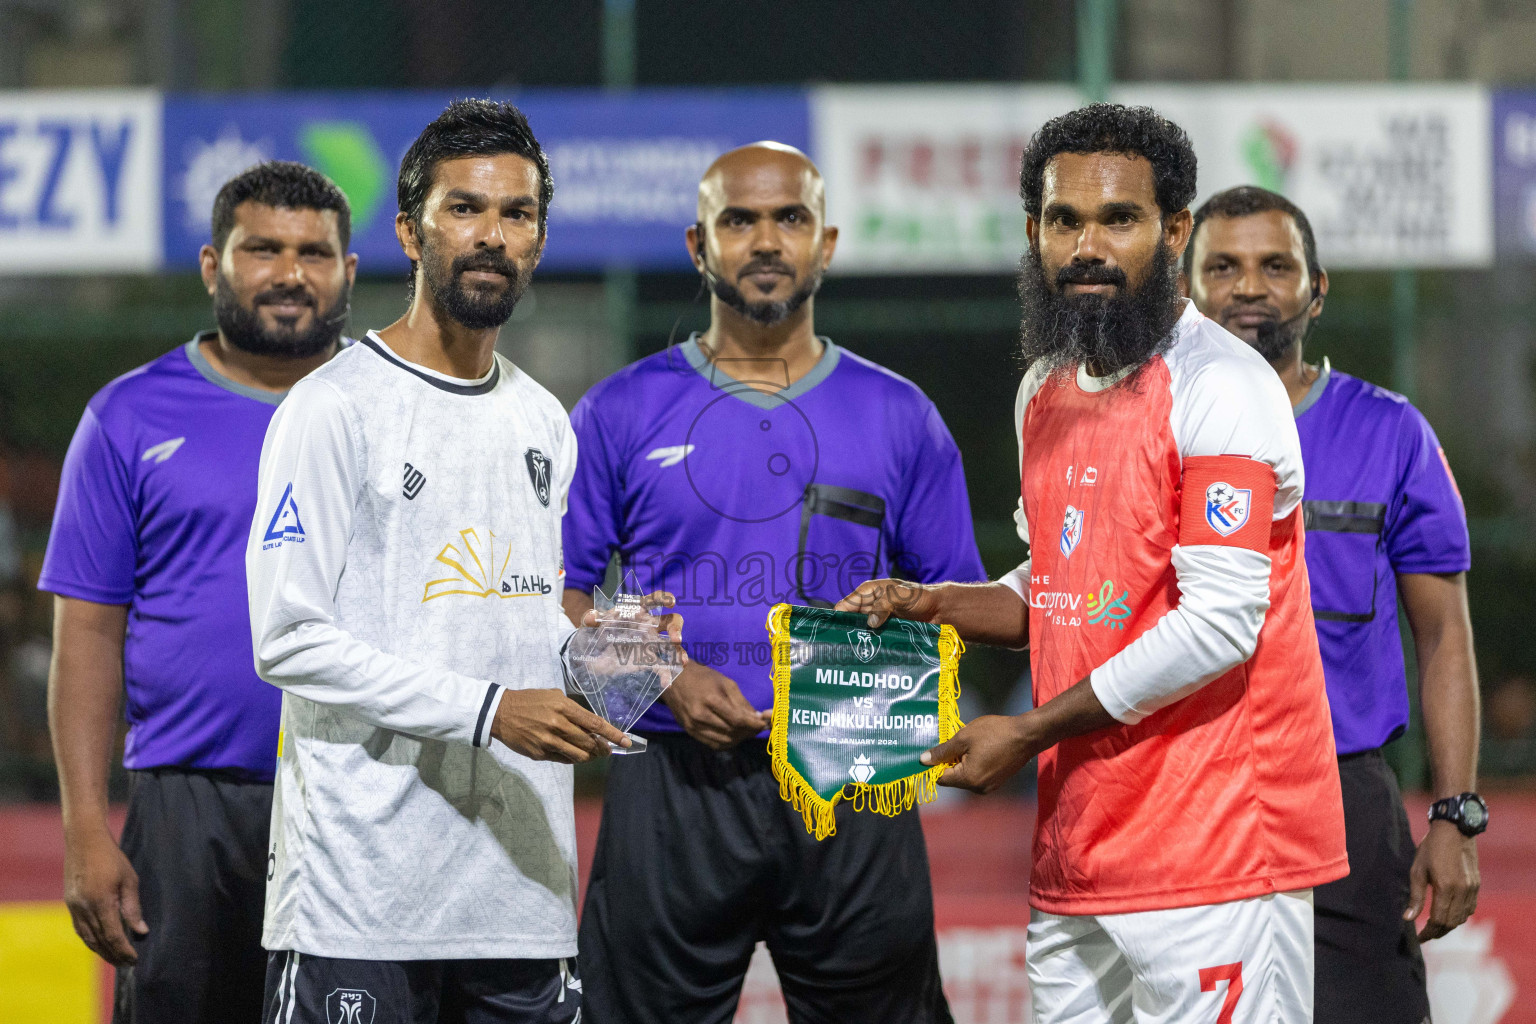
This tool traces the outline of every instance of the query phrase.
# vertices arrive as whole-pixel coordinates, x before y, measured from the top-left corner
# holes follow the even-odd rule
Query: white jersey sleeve
[[[1029,401],[1038,390],[1046,377],[1045,373],[1032,371],[1025,375],[1017,392],[1013,419],[1014,435],[1019,451],[1019,466],[1022,481],[1024,450],[1022,430],[1025,410]],[[1031,561],[1027,556],[1024,561],[996,581],[1008,587],[1027,603],[1029,599],[1030,569]],[[1013,514],[1016,532],[1027,548],[1030,542],[1029,527],[1021,495],[1016,501],[1016,507]]]
[[[560,421],[561,440],[556,451],[552,476],[552,486],[558,499],[558,505],[562,518],[568,509],[569,492],[574,478],[577,462],[577,439],[568,418]],[[565,577],[564,555],[562,551],[558,578],[559,592],[553,608],[557,632],[562,651],[579,623],[572,623],[564,613],[563,596]]]
[[[1171,557],[1180,594],[1179,603],[1152,628],[1091,673],[1091,685],[1107,712],[1129,725],[1184,697],[1251,658],[1270,603],[1270,558],[1249,548],[1211,544],[1175,545]],[[1197,456],[1241,455],[1272,467],[1276,479],[1272,520],[1291,516],[1301,499],[1304,483],[1299,439],[1286,391],[1271,367],[1261,357],[1208,320],[1201,318],[1168,356],[1173,390],[1172,427],[1181,460]]]
[[[336,625],[336,593],[344,573],[358,495],[366,483],[366,440],[356,425],[341,394],[326,381],[306,380],[292,388],[270,423],[260,461],[257,508],[246,555],[250,616],[256,671],[263,680],[317,704],[339,707],[368,724],[421,738],[454,741],[483,747],[489,744],[491,723],[502,686],[407,660],[365,644]]]

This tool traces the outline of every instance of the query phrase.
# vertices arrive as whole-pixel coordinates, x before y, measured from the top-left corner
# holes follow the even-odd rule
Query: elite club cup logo
[[[876,775],[876,770],[867,756],[862,754],[857,756],[849,770],[849,775],[860,785],[866,784]]]
[[[1205,513],[1206,519],[1211,528],[1223,537],[1230,536],[1244,526],[1248,522],[1251,499],[1251,489],[1238,489],[1219,481],[1207,487]]]
[[[1085,512],[1067,504],[1060,539],[1060,550],[1065,557],[1069,558],[1082,539],[1084,524]]]

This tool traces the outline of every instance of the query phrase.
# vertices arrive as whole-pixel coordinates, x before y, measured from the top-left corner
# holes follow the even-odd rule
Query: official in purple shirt
[[[722,155],[704,177],[688,247],[712,296],[708,331],[622,370],[593,388],[572,412],[580,452],[564,524],[567,613],[579,622],[614,553],[643,588],[671,591],[687,621],[685,641],[693,661],[640,724],[652,741],[646,754],[613,759],[580,931],[584,1001],[595,1021],[729,1021],[756,941],[767,942],[793,1019],[894,1023],[950,1021],[939,976],[926,848],[916,812],[890,818],[839,809],[836,839],[817,844],[779,793],[762,736],[773,701],[765,623],[770,606],[782,601],[829,606],[864,580],[897,573],[922,581],[982,580],[959,453],[934,406],[914,384],[814,334],[813,297],[835,246],[836,228],[825,227],[822,177],[804,154],[777,143],[760,143]]]
[[[1315,1021],[1420,1024],[1430,1018],[1420,941],[1440,937],[1463,922],[1474,909],[1479,882],[1475,838],[1487,825],[1487,807],[1475,792],[1478,736],[1478,689],[1465,587],[1470,555],[1465,513],[1444,453],[1426,419],[1403,397],[1302,357],[1306,335],[1322,310],[1328,284],[1305,213],[1281,196],[1256,187],[1239,187],[1212,196],[1196,213],[1184,271],[1196,307],[1253,346],[1276,368],[1292,399],[1305,465],[1306,560],[1339,760],[1351,875],[1315,890]],[[1415,851],[1397,784],[1379,749],[1405,731],[1410,716],[1397,611],[1400,593],[1415,645],[1435,796],[1428,836]],[[1427,922],[1414,931],[1428,888],[1434,893]]]
[[[269,161],[225,183],[212,211],[212,241],[199,255],[218,326],[112,382],[91,399],[69,448],[39,588],[55,595],[55,655],[49,683],[50,722],[61,787],[66,844],[65,891],[75,929],[92,950],[117,967],[114,1018],[116,1024],[191,1024],[260,1019],[266,957],[260,945],[272,785],[278,749],[279,693],[253,671],[244,556],[256,497],[257,467],[268,422],[288,387],[338,351],[357,259],[348,253],[350,213],[346,198],[330,179],[301,164]],[[121,849],[110,834],[106,778],[123,705],[129,726],[123,755],[131,787]]]

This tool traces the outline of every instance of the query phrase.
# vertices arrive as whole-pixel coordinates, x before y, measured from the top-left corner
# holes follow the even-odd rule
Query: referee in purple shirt
[[[1471,560],[1464,508],[1443,452],[1426,419],[1402,396],[1302,358],[1306,334],[1321,312],[1329,284],[1303,211],[1276,193],[1247,185],[1214,195],[1197,211],[1184,265],[1190,294],[1200,310],[1249,343],[1277,369],[1293,404],[1305,465],[1305,552],[1343,788],[1350,875],[1315,890],[1315,1020],[1322,1024],[1428,1024],[1429,1008],[1420,942],[1444,936],[1473,913],[1479,885],[1475,837],[1487,827],[1488,809],[1475,791],[1480,703],[1464,579]],[[1380,748],[1406,731],[1409,715],[1397,604],[1400,593],[1415,645],[1435,796],[1427,838],[1415,851],[1399,790]],[[1428,890],[1432,891],[1428,920],[1414,931]]]
[[[288,388],[339,350],[357,258],[347,253],[351,213],[345,196],[328,178],[301,164],[268,161],[226,182],[212,207],[212,243],[200,251],[201,270],[218,326],[110,383],[91,399],[69,447],[39,589],[56,594],[49,713],[66,830],[65,893],[76,931],[92,950],[117,967],[113,1022],[186,1024],[260,1020],[266,958],[260,943],[281,693],[255,674],[247,605],[245,553],[256,497],[257,467],[268,422]],[[107,771],[125,693],[130,796],[121,849],[110,834],[107,813]]]
[[[778,143],[760,143],[723,154],[700,182],[698,222],[688,230],[689,250],[711,294],[710,329],[597,383],[571,413],[580,453],[564,522],[567,613],[579,622],[615,551],[643,588],[670,591],[687,618],[691,663],[637,725],[651,740],[645,755],[613,758],[579,936],[584,1008],[602,1024],[725,1024],[733,1018],[754,944],[763,941],[774,960],[791,1021],[947,1024],[951,1019],[940,979],[926,848],[916,810],[891,818],[839,808],[836,837],[816,843],[772,776],[764,734],[773,700],[765,619],[777,601],[830,606],[860,583],[895,571],[922,582],[987,579],[975,545],[960,455],[933,403],[910,382],[814,333],[813,298],[836,243],[836,228],[826,226],[822,176],[802,153]]]

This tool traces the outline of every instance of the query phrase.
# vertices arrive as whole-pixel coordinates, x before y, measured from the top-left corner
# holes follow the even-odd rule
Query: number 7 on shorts
[[[1218,982],[1223,981],[1228,982],[1225,998],[1216,1024],[1232,1024],[1234,1012],[1243,990],[1242,975],[1242,962],[1233,963],[1199,969],[1200,988],[1202,992],[1214,991]]]

